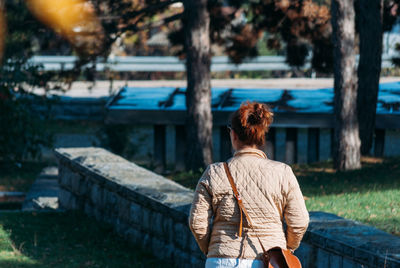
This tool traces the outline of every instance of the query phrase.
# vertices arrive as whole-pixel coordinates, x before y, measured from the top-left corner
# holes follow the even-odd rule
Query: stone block
[[[62,188],[60,188],[59,195],[59,204],[61,208],[68,210],[75,210],[82,209],[81,200],[78,200],[77,196],[74,195],[74,194],[67,190]]]
[[[330,253],[324,250],[319,248],[317,252],[317,256],[316,265],[318,267],[329,267],[329,265]]]
[[[181,267],[191,267],[190,262],[190,255],[186,252],[179,249],[175,249],[173,255],[173,261],[176,266]]]
[[[80,189],[79,189],[82,178],[81,174],[79,173],[66,168],[62,175],[61,176],[60,180],[60,185],[70,190],[75,194],[80,195]]]
[[[322,235],[317,232],[309,232],[305,240],[305,241],[311,243],[309,244],[317,245],[321,248],[326,248],[326,243],[327,241],[331,241],[331,239],[329,239],[326,237]]]
[[[132,227],[130,227],[126,232],[126,238],[133,244],[141,244],[143,236],[143,233],[139,230],[136,229]]]
[[[299,258],[303,267],[309,267],[311,263],[314,263],[314,248],[310,245],[307,243],[303,242],[299,245],[301,246],[295,251],[295,255]]]
[[[116,214],[112,214],[111,212],[107,210],[103,210],[103,221],[107,223],[107,224],[114,225],[112,224],[116,221],[113,219],[117,219]]]
[[[192,268],[203,268],[205,265],[205,260],[203,259],[191,256],[190,259],[190,264]]]
[[[142,233],[142,238],[140,242],[141,246],[145,249],[150,249],[151,247],[151,235],[150,237],[149,233]]]
[[[124,237],[129,230],[130,229],[130,225],[125,221],[119,218],[117,218],[115,222],[115,229],[117,233]]]
[[[76,194],[80,195],[80,185],[83,181],[83,180],[82,176],[78,173],[72,173],[74,174],[70,176],[70,187],[71,191],[75,193]]]
[[[339,242],[339,241],[332,239],[326,239],[324,248],[325,248],[329,250],[333,251],[339,254],[346,252],[347,254],[351,252],[350,251],[349,246]]]
[[[79,186],[77,190],[77,193],[81,196],[83,196],[88,197],[90,194],[90,190],[93,183],[87,178],[85,178],[82,176],[80,177]]]
[[[71,174],[73,174],[72,171],[65,167],[64,166],[61,170],[60,174],[58,176],[58,181],[60,185],[61,186],[66,188],[70,188],[71,183],[70,182]]]
[[[102,221],[104,220],[104,216],[103,211],[98,208],[94,207],[93,211],[94,213],[94,217],[97,219],[95,220]]]
[[[142,211],[142,217],[143,215],[142,222],[142,229],[146,231],[146,232],[150,232],[151,226],[151,211],[149,209],[145,208],[143,208]]]
[[[330,256],[329,263],[329,267],[332,268],[342,267],[343,263],[343,258],[341,256],[332,254]]]
[[[151,248],[152,252],[156,254],[158,258],[167,259],[171,260],[173,255],[174,248],[172,244],[166,244],[165,241],[164,241],[160,239],[156,236],[153,236],[151,242]]]
[[[118,212],[117,202],[118,200],[118,196],[116,193],[106,190],[108,189],[103,189],[103,190],[104,210],[107,211],[107,214],[116,216]]]
[[[59,203],[60,207],[61,207],[68,210],[69,209],[70,209],[69,205],[69,201],[71,197],[72,194],[68,191],[62,188],[60,188],[59,195]]]
[[[162,236],[164,240],[167,240],[168,235],[163,232],[163,215],[160,213],[156,212],[152,212],[151,215],[151,227],[150,229],[152,234],[153,234],[160,237]]]
[[[75,196],[75,201],[74,205],[76,210],[81,210],[81,212],[84,208],[85,200],[81,197],[73,195]]]
[[[91,188],[90,191],[90,200],[95,207],[102,208],[104,207],[103,196],[103,190],[99,185],[94,183]]]
[[[341,267],[346,268],[358,268],[359,266],[353,261],[346,258],[343,258],[343,266]]]
[[[364,250],[358,249],[354,249],[354,258],[358,263],[373,264],[376,262],[375,257],[374,255],[369,252],[368,252]]]
[[[143,208],[139,205],[133,202],[130,202],[129,221],[135,225],[141,225],[143,220],[142,209]]]
[[[165,240],[169,242],[169,243],[173,243],[175,234],[174,235],[173,228],[174,225],[176,223],[169,217],[164,216],[163,218],[162,227],[163,227],[162,232],[163,230]]]
[[[118,210],[117,208],[118,214],[117,213],[118,217],[119,218],[127,222],[129,222],[130,218],[130,201],[129,201],[124,198],[120,196],[118,196],[117,202]]]
[[[189,237],[189,242],[190,248],[189,246],[190,252],[195,253],[201,252],[201,251],[195,239],[192,234],[192,236]]]
[[[180,223],[175,223],[174,228],[174,244],[181,249],[187,249],[189,245],[189,238],[191,235],[189,228],[187,226]]]
[[[396,262],[398,263],[392,262],[388,262],[387,258],[386,256],[376,257],[376,262],[374,267],[378,267],[393,268],[391,267],[396,268],[400,267],[399,261]]]
[[[87,202],[84,205],[84,211],[86,215],[90,216],[94,216],[94,207],[90,204]]]

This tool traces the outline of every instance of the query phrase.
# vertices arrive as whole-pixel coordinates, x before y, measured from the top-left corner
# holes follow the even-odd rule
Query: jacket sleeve
[[[210,171],[209,166],[205,172],[204,172],[197,185],[194,196],[190,212],[189,221],[189,226],[202,252],[207,255],[210,236],[211,230],[211,220],[213,215],[212,204],[212,195],[210,190],[209,179],[209,173]]]
[[[309,215],[305,205],[305,202],[297,180],[292,170],[289,166],[286,166],[286,174],[288,181],[288,189],[286,199],[286,203],[284,211],[284,215],[287,226],[286,232],[287,248],[291,250],[294,250],[298,248],[300,244],[302,238],[307,229],[309,222]]]

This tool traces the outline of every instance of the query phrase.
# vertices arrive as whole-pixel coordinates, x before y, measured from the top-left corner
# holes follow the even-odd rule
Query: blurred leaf
[[[51,0],[26,0],[28,7],[37,18],[49,27],[69,40],[71,44],[85,54],[98,54],[101,50],[104,37],[102,26],[95,13],[94,7],[92,6],[91,2],[83,0],[59,0],[55,1]]]

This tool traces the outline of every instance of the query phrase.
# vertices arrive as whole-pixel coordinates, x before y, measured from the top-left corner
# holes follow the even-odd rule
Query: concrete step
[[[58,203],[59,187],[57,178],[58,176],[58,168],[55,166],[51,166],[43,169],[33,184],[31,188],[26,195],[25,199],[22,206],[22,211],[59,211],[59,201]]]

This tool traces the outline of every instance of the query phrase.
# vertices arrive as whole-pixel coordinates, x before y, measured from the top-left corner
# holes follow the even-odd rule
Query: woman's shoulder
[[[270,158],[246,158],[240,159],[232,158],[232,162],[231,160],[232,165],[236,165],[249,168],[251,169],[256,168],[260,168],[261,170],[266,169],[277,171],[285,172],[287,169],[291,169],[291,167],[287,164],[279,161],[268,159]]]
[[[267,159],[257,159],[257,161],[254,161],[254,158],[248,166],[237,158],[234,157],[229,159],[225,162],[216,162],[208,165],[204,173],[205,177],[214,178],[218,177],[225,176],[225,172],[224,163],[227,163],[232,173],[238,170],[248,169],[253,170],[260,170],[267,169],[275,173],[281,173],[283,174],[292,173],[292,169],[288,164],[278,161]]]
[[[224,169],[224,163],[226,162],[216,162],[209,165],[206,170],[207,171],[209,175],[218,175],[225,172]]]
[[[283,175],[283,177],[290,177],[293,175],[293,171],[290,165],[287,164],[279,161],[272,160],[266,159],[266,164],[269,169],[273,169],[274,171],[279,173]]]
[[[265,159],[264,162],[265,164],[271,166],[269,167],[285,170],[283,169],[289,168],[291,167],[287,164],[283,162],[278,161],[269,159]]]

